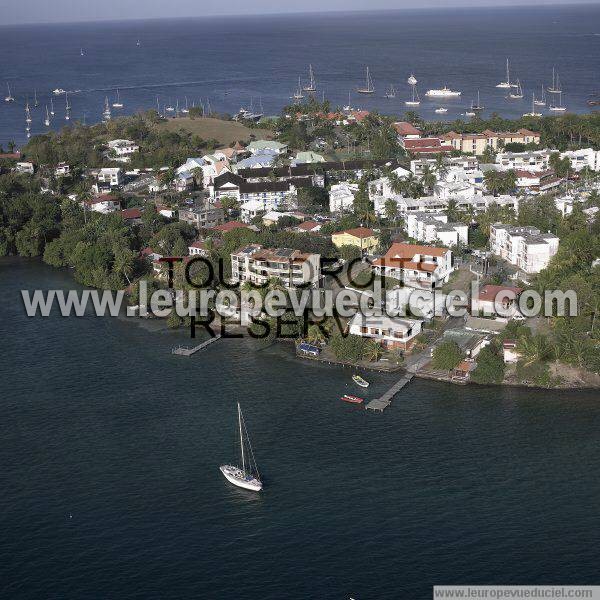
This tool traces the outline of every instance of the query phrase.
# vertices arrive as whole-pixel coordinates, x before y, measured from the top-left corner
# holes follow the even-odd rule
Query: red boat
[[[360,404],[364,402],[364,399],[362,398],[350,395],[345,395],[340,398],[344,401],[355,404]]]

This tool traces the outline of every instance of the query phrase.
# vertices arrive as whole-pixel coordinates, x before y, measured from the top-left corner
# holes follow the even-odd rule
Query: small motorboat
[[[364,379],[358,375],[354,375],[352,378],[355,383],[361,387],[366,388],[369,386],[369,382],[368,382]]]
[[[435,109],[435,113],[442,114],[444,114],[448,112],[448,109],[443,107],[440,107]]]
[[[342,399],[340,400],[350,403],[356,404],[360,404],[364,402],[364,399],[356,396],[346,394],[340,398]]]

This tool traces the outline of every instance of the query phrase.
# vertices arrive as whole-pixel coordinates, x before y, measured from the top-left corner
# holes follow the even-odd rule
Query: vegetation
[[[433,358],[430,365],[435,369],[446,371],[450,371],[458,365],[464,357],[464,354],[460,348],[455,342],[449,341],[444,341],[435,348],[433,352]]]
[[[477,368],[472,372],[470,377],[473,382],[481,384],[499,384],[504,380],[505,366],[503,358],[500,354],[498,346],[494,344],[483,348],[477,357]]]

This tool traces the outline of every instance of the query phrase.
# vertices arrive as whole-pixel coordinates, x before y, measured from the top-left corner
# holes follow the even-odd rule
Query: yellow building
[[[509,143],[536,144],[540,144],[540,134],[526,129],[520,129],[516,132],[496,132],[489,130],[485,130],[479,134],[459,134],[453,131],[441,136],[441,138],[446,144],[450,144],[454,149],[464,153],[473,154],[479,156],[483,154],[488,147],[495,151]]]
[[[372,229],[361,227],[351,229],[334,233],[331,237],[334,245],[338,248],[345,246],[355,246],[363,250],[369,251],[375,249],[379,243],[379,238]]]

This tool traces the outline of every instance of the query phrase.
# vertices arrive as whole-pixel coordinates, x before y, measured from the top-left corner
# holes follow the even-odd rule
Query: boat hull
[[[246,475],[241,469],[230,465],[222,465],[220,469],[225,478],[235,486],[257,492],[262,490],[262,483],[254,477]]]

